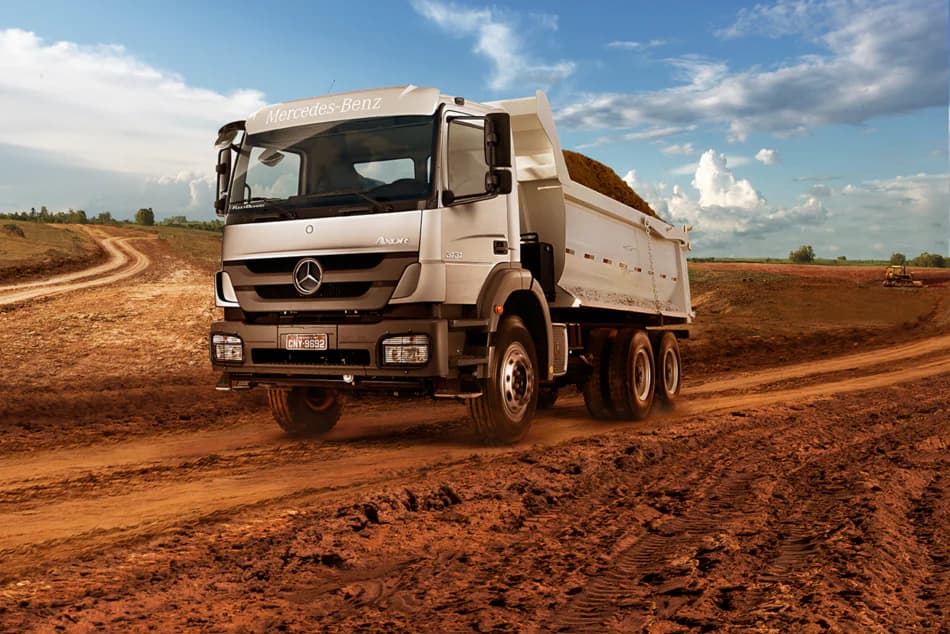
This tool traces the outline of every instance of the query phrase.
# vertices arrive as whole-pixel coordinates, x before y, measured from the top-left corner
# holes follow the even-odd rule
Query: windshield
[[[376,212],[416,208],[419,201],[428,199],[432,191],[431,169],[436,127],[434,116],[394,116],[300,126],[248,135],[244,140],[237,160],[230,199],[231,211],[235,213],[272,209],[296,214],[307,208],[360,205]]]

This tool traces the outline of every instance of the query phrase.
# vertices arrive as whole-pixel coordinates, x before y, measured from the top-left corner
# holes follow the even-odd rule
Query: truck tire
[[[510,444],[522,439],[529,429],[536,410],[539,392],[536,349],[531,336],[520,317],[512,316],[502,321],[494,337],[494,351],[489,369],[489,376],[482,396],[468,400],[469,413],[474,423],[475,431],[481,440],[490,444]]]
[[[586,350],[591,367],[590,376],[582,387],[585,404],[591,416],[596,419],[605,420],[614,418],[610,404],[607,389],[607,366],[615,330],[603,328],[593,330],[589,335]]]
[[[656,395],[665,409],[672,409],[681,390],[682,378],[682,363],[676,336],[671,332],[665,332],[659,340],[656,350]]]
[[[648,334],[643,330],[637,330],[629,347],[626,379],[627,385],[626,394],[632,420],[642,420],[648,416],[652,407],[654,398],[656,374],[653,349]]]
[[[310,436],[326,433],[335,426],[342,413],[342,397],[336,390],[302,387],[292,388],[272,388],[267,391],[268,400],[274,418],[284,431],[293,436]]]
[[[627,369],[630,358],[630,348],[637,331],[631,328],[626,328],[618,331],[613,341],[613,345],[606,361],[606,379],[604,383],[608,396],[612,417],[621,420],[630,420],[632,416],[632,410],[629,403],[628,390]]]
[[[638,329],[624,329],[619,334],[611,354],[608,369],[608,388],[614,415],[621,420],[642,420],[648,416],[652,407],[655,389],[655,378],[653,348],[646,331]]]

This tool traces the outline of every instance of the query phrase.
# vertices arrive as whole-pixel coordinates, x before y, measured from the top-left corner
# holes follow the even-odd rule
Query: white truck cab
[[[269,106],[220,130],[216,210],[225,217],[221,270],[216,277],[216,303],[224,308],[224,320],[213,323],[209,342],[212,365],[222,373],[218,389],[266,388],[275,418],[291,434],[311,434],[330,430],[341,416],[344,393],[373,391],[466,399],[478,434],[488,442],[515,442],[526,433],[538,406],[552,405],[560,386],[579,385],[594,417],[643,418],[657,401],[672,403],[680,389],[681,366],[676,337],[687,336],[692,317],[686,262],[688,234],[570,180],[546,96],[482,104],[440,94],[437,89],[406,86],[317,97]]]

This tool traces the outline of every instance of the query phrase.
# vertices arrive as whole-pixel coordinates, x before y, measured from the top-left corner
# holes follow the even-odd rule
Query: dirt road
[[[300,444],[286,440],[265,420],[215,433],[195,432],[159,439],[147,438],[104,448],[40,452],[0,463],[0,553],[20,552],[29,559],[66,540],[98,544],[103,533],[115,539],[181,523],[305,492],[332,491],[342,499],[349,489],[358,490],[423,470],[431,474],[477,458],[521,452],[525,446],[544,447],[579,438],[609,433],[616,428],[588,419],[578,398],[565,399],[556,415],[542,416],[526,440],[520,446],[505,448],[480,448],[464,432],[465,415],[457,405],[435,406],[421,418],[414,412],[406,424],[393,423],[387,410],[370,414],[354,413],[321,444]],[[779,404],[786,405],[950,374],[950,336],[934,338],[887,352],[881,362],[872,365],[873,356],[861,355],[723,381],[702,386],[701,393],[743,388],[751,393],[719,397],[711,396],[689,398],[676,414],[662,418],[665,426],[684,416]],[[827,373],[860,365],[868,374],[797,388],[755,391],[774,381]],[[458,435],[441,439],[420,439],[408,445],[392,441],[427,420],[435,424],[447,419],[458,424]],[[6,560],[7,573],[18,565],[14,557]],[[91,494],[76,497],[77,483]],[[934,351],[938,355],[921,362],[919,356]]]
[[[89,287],[0,315],[0,386],[0,417],[7,432],[0,444],[0,629],[150,629],[470,631],[578,630],[661,631],[728,629],[787,630],[936,631],[948,622],[948,474],[950,390],[950,335],[932,328],[908,343],[800,364],[690,377],[681,408],[634,425],[590,421],[578,396],[566,394],[517,447],[481,448],[470,433],[463,408],[450,402],[351,401],[339,427],[321,441],[284,438],[256,394],[215,394],[202,349],[211,303],[208,273],[175,258],[153,241],[140,243],[147,264],[138,274],[106,287]]]
[[[101,228],[81,227],[97,242],[107,255],[107,260],[102,264],[69,273],[23,283],[0,286],[0,306],[14,304],[33,299],[116,282],[139,274],[149,266],[149,258],[132,245],[131,241],[150,239],[146,237],[121,237],[109,234],[107,230]]]

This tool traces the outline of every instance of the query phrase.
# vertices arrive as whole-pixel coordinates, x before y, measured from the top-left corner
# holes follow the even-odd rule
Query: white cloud
[[[623,135],[623,140],[645,140],[650,141],[665,138],[692,131],[696,129],[697,125],[690,125],[688,126],[674,126],[652,127]]]
[[[607,44],[608,47],[629,50],[641,50],[663,46],[667,44],[667,40],[659,39],[653,39],[646,42],[625,40],[623,41],[613,41]]]
[[[746,209],[752,209],[764,206],[765,200],[752,186],[750,181],[746,179],[737,179],[727,167],[727,157],[712,150],[708,150],[701,157],[692,184],[699,192],[699,205],[704,206],[738,207]]]
[[[698,251],[722,250],[741,251],[748,255],[763,254],[761,243],[750,244],[750,240],[759,240],[766,237],[773,239],[782,232],[795,228],[811,227],[824,221],[829,213],[817,198],[810,197],[802,204],[791,207],[772,206],[749,180],[737,178],[729,168],[730,161],[728,157],[713,150],[704,152],[695,168],[691,185],[696,193],[695,197],[679,186],[674,186],[669,196],[636,182],[636,172],[631,171],[625,179],[629,183],[636,183],[644,191],[650,192],[652,197],[642,194],[663,217],[675,223],[688,224],[694,226],[693,241]],[[773,246],[766,254],[776,253]]]
[[[890,178],[869,180],[858,184],[848,184],[835,193],[835,216],[840,219],[842,233],[859,237],[870,227],[878,227],[881,234],[887,237],[888,243],[869,255],[885,256],[894,251],[915,255],[924,250],[948,255],[948,238],[950,234],[950,175],[921,173]]]
[[[46,152],[88,167],[138,174],[157,179],[177,179],[182,172],[211,174],[215,157],[212,146],[218,126],[244,116],[263,105],[263,96],[259,91],[241,90],[225,94],[188,85],[182,78],[139,61],[121,45],[84,46],[69,42],[46,43],[34,33],[16,29],[0,30],[0,92],[3,96],[0,136],[4,143]]]
[[[945,216],[950,208],[950,177],[945,174],[931,174],[921,173],[915,175],[894,177],[889,179],[875,179],[866,181],[859,186],[849,185],[844,188],[843,193],[883,198],[899,206],[901,211],[917,215],[926,215],[941,209]]]
[[[775,38],[791,34],[812,32],[827,23],[834,6],[839,2],[824,2],[817,0],[781,0],[772,5],[757,4],[750,8],[739,9],[735,23],[716,32],[719,37],[731,39],[749,35],[757,35]]]
[[[663,154],[670,155],[684,155],[695,154],[696,151],[691,143],[687,143],[683,144],[672,144],[664,147],[660,150]]]
[[[5,181],[14,185],[0,187],[0,211],[22,211],[45,205],[55,211],[68,208],[84,209],[91,214],[109,210],[116,218],[130,217],[139,207],[152,207],[160,218],[184,213],[192,217],[213,218],[212,203],[214,182],[209,169],[203,172],[183,171],[171,176],[158,177],[87,167],[74,160],[54,154],[0,143],[0,165],[4,166]]]
[[[632,189],[652,206],[655,201],[662,201],[663,197],[669,186],[663,182],[656,183],[656,184],[640,181],[637,176],[636,170],[629,170],[623,179]]]
[[[677,167],[670,170],[670,173],[674,175],[683,176],[694,174],[698,166],[698,162],[692,162]]]
[[[576,67],[573,61],[562,61],[549,64],[535,61],[524,52],[518,29],[502,20],[498,10],[494,8],[472,9],[436,0],[413,0],[413,7],[419,14],[450,33],[457,35],[474,36],[476,40],[474,52],[488,58],[494,68],[489,84],[492,89],[499,90],[518,85],[522,88],[548,87],[570,76]],[[557,20],[552,16],[533,16],[533,22],[549,30],[557,30]]]
[[[679,166],[670,170],[671,174],[682,176],[693,175],[700,165],[700,161],[695,161]],[[724,154],[723,156],[729,166],[734,168],[749,164],[752,161],[747,157],[738,155]],[[712,152],[710,149],[707,153]]]
[[[773,33],[803,32],[827,52],[795,58],[773,68],[731,69],[724,63],[692,55],[667,61],[681,72],[681,83],[669,89],[631,94],[595,94],[558,111],[560,124],[578,128],[623,128],[685,126],[704,121],[728,124],[731,140],[743,141],[751,131],[766,131],[783,135],[801,133],[819,126],[833,124],[861,124],[875,117],[905,113],[932,106],[946,106],[948,41],[946,30],[948,6],[944,0],[904,0],[898,3],[873,0],[811,2],[801,16],[791,9],[787,19],[765,17],[767,12],[759,7],[740,19],[733,30],[736,37],[754,31],[753,25],[766,21]],[[779,2],[771,7],[791,7],[796,3]]]
[[[755,159],[767,165],[775,165],[782,162],[781,156],[777,150],[762,148],[755,154]]]
[[[947,254],[950,231],[950,177],[946,174],[920,174],[871,180],[836,188],[823,184],[812,185],[796,206],[779,206],[772,204],[746,179],[737,178],[730,169],[728,158],[711,150],[704,154],[696,168],[692,183],[693,193],[677,185],[669,194],[638,181],[633,170],[624,178],[667,220],[694,226],[692,237],[697,254],[732,254],[750,256],[780,256],[801,244],[812,244],[818,253],[830,257],[845,254],[850,258],[870,257],[884,258],[894,251],[915,254],[925,251]],[[887,239],[874,242],[868,239],[870,234]]]

